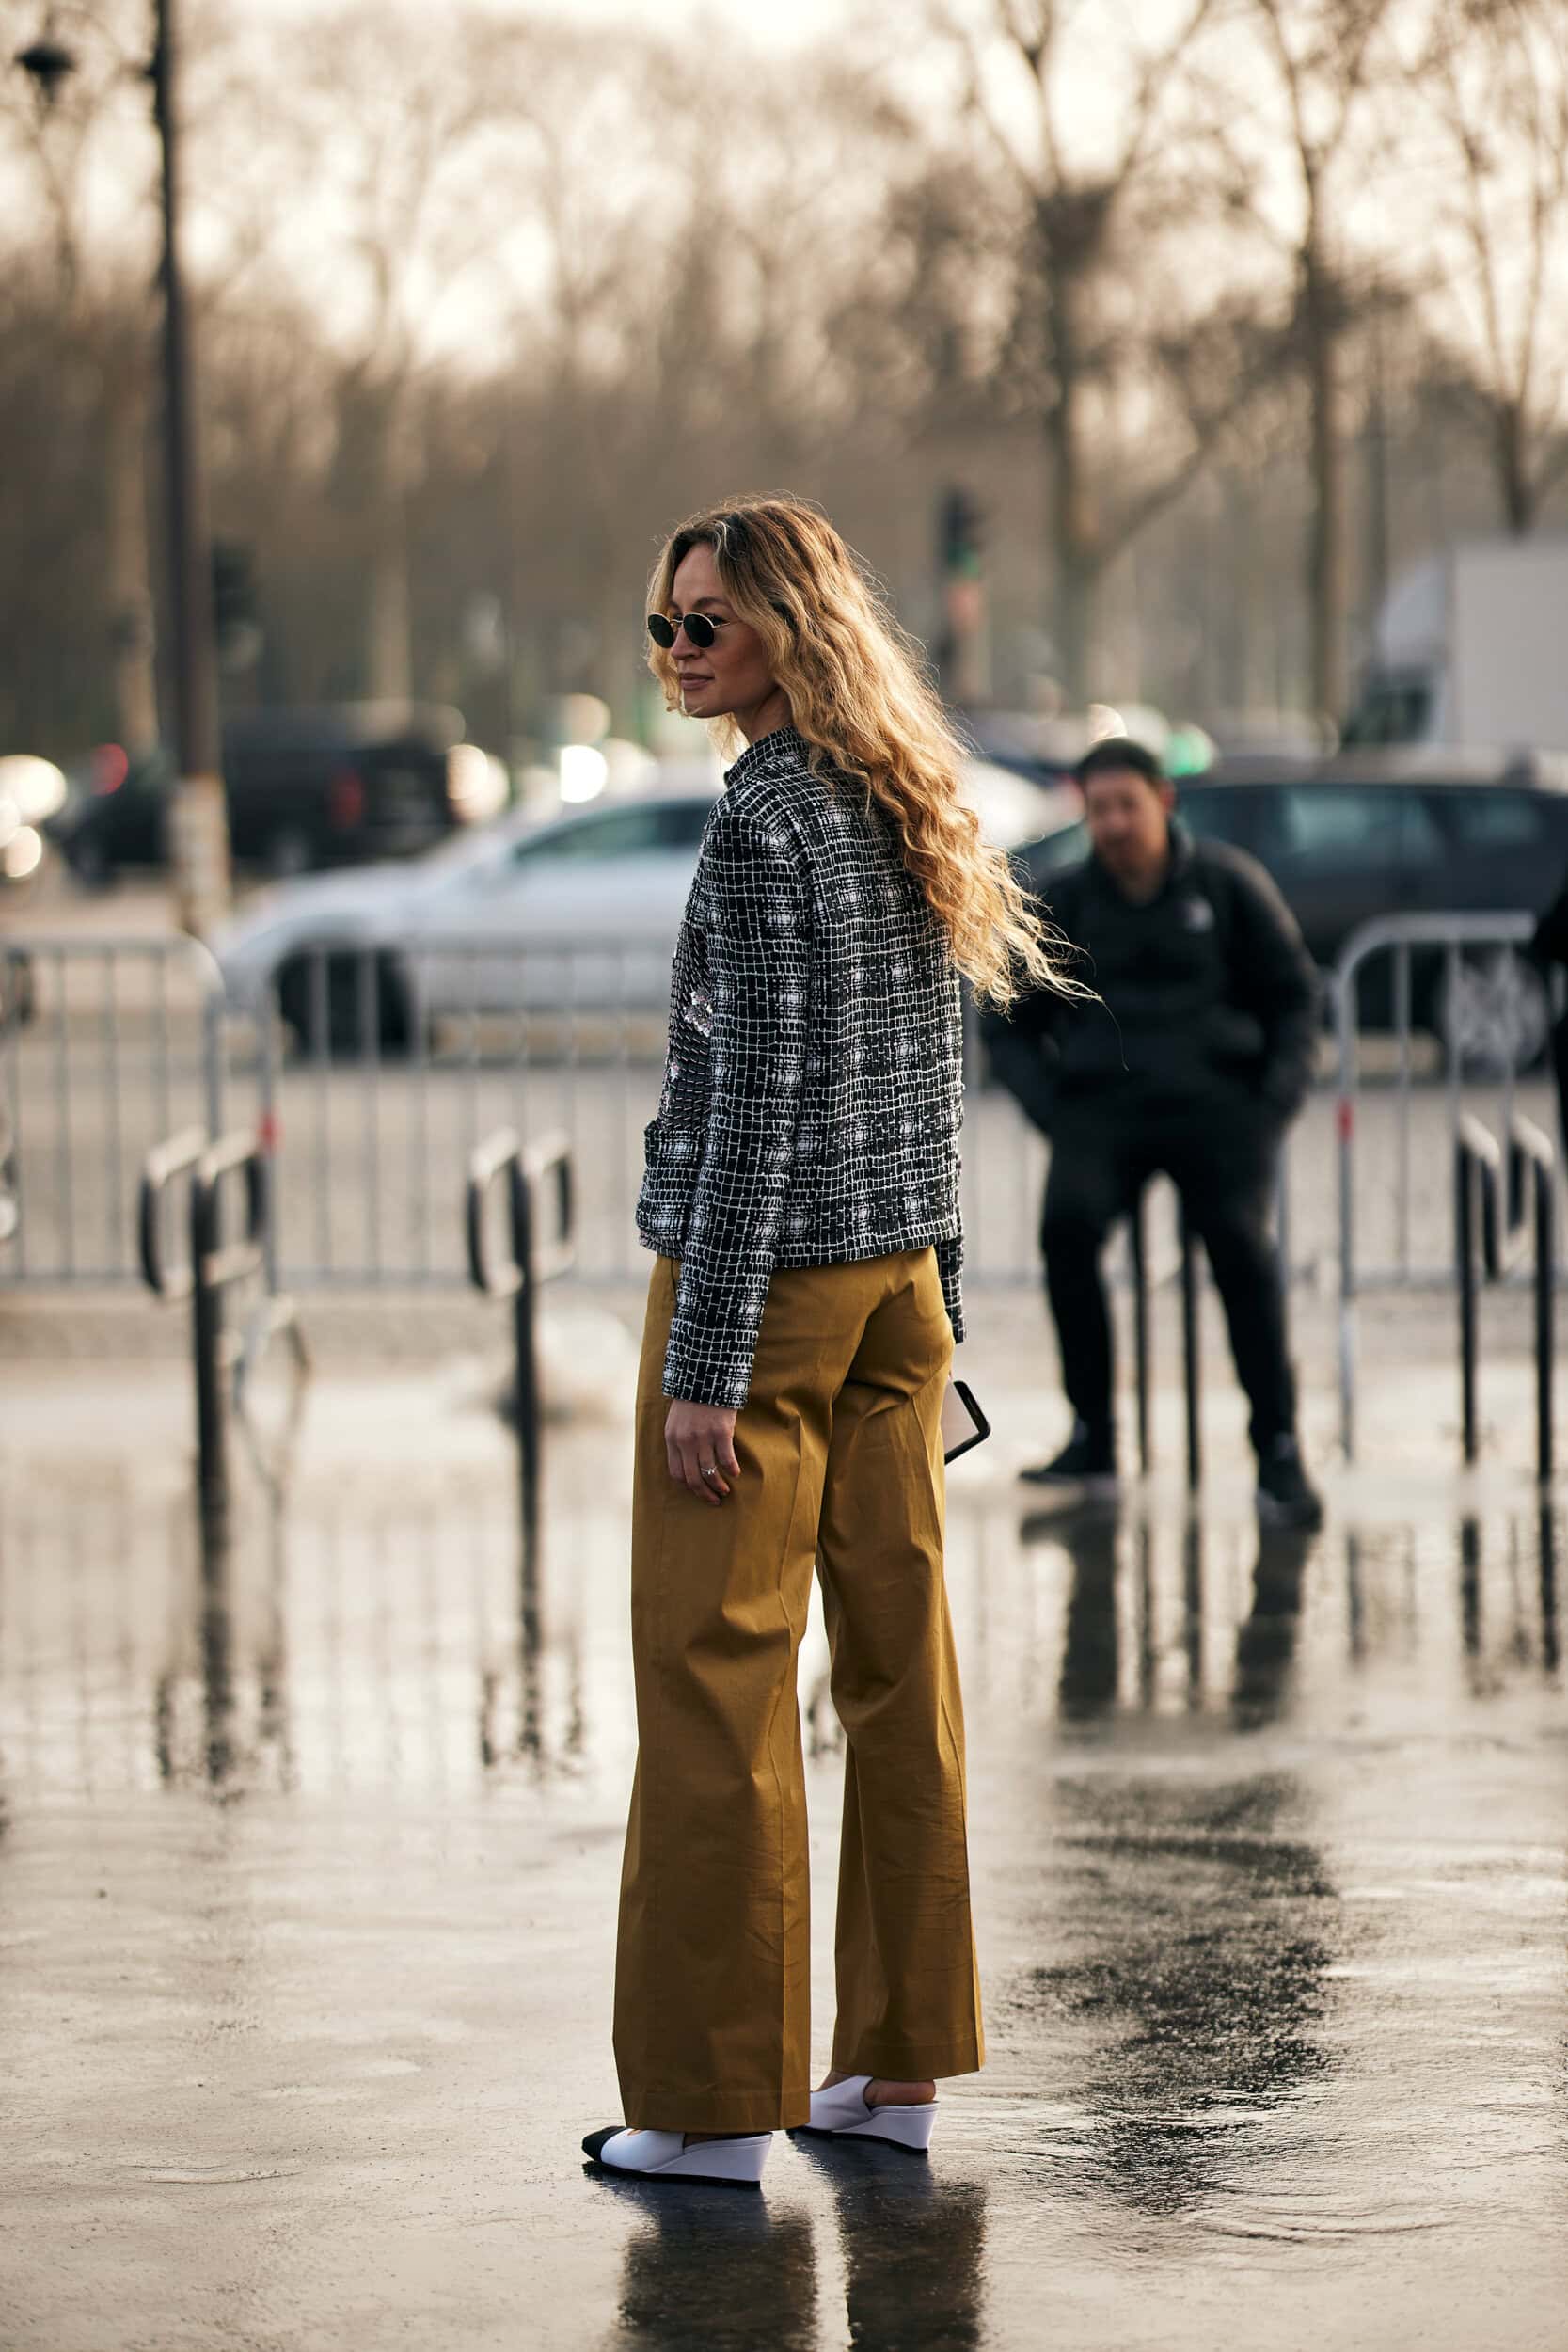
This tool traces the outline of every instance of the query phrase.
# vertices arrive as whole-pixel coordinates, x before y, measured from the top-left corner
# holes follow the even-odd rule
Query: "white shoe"
[[[607,2169],[633,2177],[758,2187],[772,2138],[771,2133],[705,2140],[687,2146],[684,2134],[651,2130],[632,2130],[611,2126],[591,2134],[581,2142],[585,2153]]]
[[[870,2106],[865,2096],[873,2076],[853,2076],[811,2095],[811,2122],[805,2128],[816,2134],[883,2141],[914,2153],[923,2153],[928,2149],[937,2115],[938,2101],[915,2105]]]

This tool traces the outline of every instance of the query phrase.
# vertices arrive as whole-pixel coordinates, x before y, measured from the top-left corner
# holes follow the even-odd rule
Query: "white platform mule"
[[[890,2144],[912,2153],[925,2153],[928,2149],[938,2111],[938,2101],[910,2106],[869,2106],[865,2096],[873,2076],[852,2076],[830,2088],[811,2093],[811,2123],[803,2128],[820,2136],[874,2140]]]
[[[771,2133],[700,2141],[689,2146],[681,2133],[610,2127],[591,2134],[581,2142],[585,2153],[608,2170],[635,2178],[758,2188],[771,2142]]]

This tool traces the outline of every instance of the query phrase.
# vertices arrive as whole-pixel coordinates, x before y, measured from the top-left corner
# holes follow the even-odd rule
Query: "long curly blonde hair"
[[[669,610],[675,571],[692,547],[706,544],[733,610],[763,639],[773,675],[788,703],[791,723],[811,748],[813,765],[859,785],[894,823],[905,866],[947,934],[954,961],[982,1001],[1006,1010],[1027,982],[1074,995],[1087,993],[1064,969],[1065,945],[1043,920],[1001,850],[983,842],[978,818],[960,796],[961,747],[949,726],[918,653],[838,532],[816,506],[792,495],[745,497],[693,515],[671,534],[655,565],[647,593],[650,612]],[[671,653],[655,645],[648,658],[672,710],[679,708],[678,677]],[[739,743],[733,721],[719,720],[712,730],[725,753]]]

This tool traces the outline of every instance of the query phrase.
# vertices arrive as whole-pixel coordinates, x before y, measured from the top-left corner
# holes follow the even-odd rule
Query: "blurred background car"
[[[418,859],[296,879],[256,897],[211,941],[233,1009],[258,1010],[275,986],[280,1016],[299,1045],[346,1056],[361,1051],[369,1031],[381,1051],[397,1051],[447,1017],[592,1008],[662,1011],[668,996],[671,959],[708,814],[722,785],[707,765],[663,763],[656,788],[546,821],[515,810]],[[1017,774],[974,760],[963,771],[963,787],[988,838],[1006,849],[1025,838],[1043,840],[1078,818],[1076,789],[1038,787]]]
[[[1297,919],[1316,962],[1329,968],[1356,927],[1376,917],[1401,914],[1538,912],[1568,863],[1568,759],[1415,750],[1403,753],[1345,755],[1317,763],[1227,762],[1180,786],[1179,813],[1195,834],[1246,850],[1269,870]],[[1528,1069],[1542,1056],[1551,1024],[1546,988],[1535,969],[1512,953],[1481,950],[1465,957],[1450,975],[1441,950],[1415,951],[1411,959],[1412,1023],[1438,1037],[1450,1059],[1474,1073]],[[1052,878],[1088,853],[1082,823],[1054,831],[1018,852],[1034,886],[1049,900]],[[1362,981],[1362,1025],[1386,1028],[1394,1019],[1388,959]]]
[[[465,739],[462,714],[441,705],[369,702],[253,711],[230,718],[224,729],[223,758],[231,852],[236,864],[278,875],[420,852],[454,831],[492,817],[505,804],[510,786],[500,762]],[[167,818],[174,776],[170,755],[161,749],[133,760],[119,745],[100,745],[51,828],[75,877],[89,886],[104,885],[126,867],[161,866],[167,858]]]

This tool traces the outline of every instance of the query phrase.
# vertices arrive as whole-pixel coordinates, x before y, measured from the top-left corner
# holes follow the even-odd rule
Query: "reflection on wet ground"
[[[17,2346],[422,2344],[650,2346],[1209,2345],[1238,2318],[1269,2345],[1568,2345],[1568,2265],[1555,2220],[1568,2179],[1562,1936],[1568,1744],[1558,1596],[1559,1518],[1520,1488],[1362,1511],[1315,1537],[1262,1537],[1239,1507],[1191,1519],[1173,1497],[1106,1510],[1031,1517],[999,1483],[954,1481],[950,1573],[969,1712],[974,1845],[992,2050],[984,2074],[951,2087],[934,2159],[781,2141],[761,2200],[584,2181],[576,2136],[614,2113],[605,2021],[618,1836],[632,1752],[624,1618],[626,1488],[595,1442],[558,1441],[538,1555],[520,1552],[505,1462],[458,1477],[372,1467],[247,1497],[230,1542],[200,1549],[184,1502],[112,1465],[9,1479],[0,1501],[0,1745],[12,2073],[27,2122],[34,2255],[14,2268]],[[822,2021],[826,2021],[838,1740],[820,1704],[808,1719]],[[150,2268],[161,2247],[183,2280],[179,2326],[168,2326]],[[815,1632],[801,1695],[818,1697]]]
[[[618,1774],[628,1753],[617,1578],[624,1539],[619,1502],[550,1512],[540,1556],[525,1557],[509,1494],[433,1481],[335,1480],[329,1491],[253,1500],[229,1541],[201,1545],[183,1496],[148,1501],[130,1473],[75,1474],[62,1493],[27,1482],[0,1499],[0,1609],[8,1635],[0,1669],[6,1767],[11,1797],[205,1782],[284,1790],[379,1789],[454,1793],[483,1778],[598,1781]],[[998,1701],[1015,1735],[1028,1722],[1053,1723],[1064,1742],[1124,1740],[1132,1721],[1190,1717],[1207,1733],[1222,1719],[1243,1733],[1370,1691],[1389,1716],[1561,1691],[1557,1553],[1563,1535],[1559,1510],[1513,1502],[1426,1525],[1362,1523],[1313,1536],[1104,1508],[1052,1516],[958,1495],[953,1512],[949,1572],[971,1696]],[[836,1746],[836,1724],[813,1705],[814,1645],[807,1644],[801,1680],[820,1752]]]

